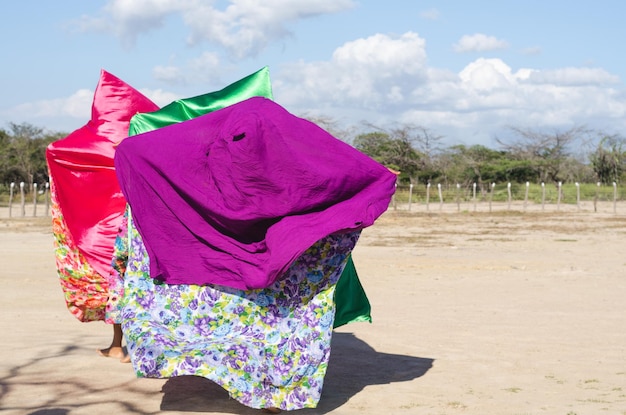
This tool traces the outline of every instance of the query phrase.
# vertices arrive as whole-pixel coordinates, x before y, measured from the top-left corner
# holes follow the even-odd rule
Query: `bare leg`
[[[107,348],[103,349],[99,349],[98,352],[101,356],[115,358],[120,360],[125,363],[130,362],[130,359],[126,352],[125,348],[122,345],[123,335],[122,330],[120,324],[113,324],[113,337],[111,345]]]

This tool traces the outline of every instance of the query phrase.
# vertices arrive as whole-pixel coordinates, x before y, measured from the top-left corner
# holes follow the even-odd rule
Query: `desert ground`
[[[528,207],[499,205],[493,208],[451,205],[441,206],[392,206],[373,226],[364,230],[353,255],[357,270],[372,304],[373,323],[354,323],[336,329],[323,395],[318,408],[293,412],[304,414],[373,414],[626,415],[626,206],[604,205],[595,211],[589,204],[582,207]],[[67,312],[55,268],[49,217],[9,217],[7,208],[0,209],[0,346],[3,358],[0,364],[0,414],[60,415],[99,414],[262,414],[239,404],[218,387],[202,378],[186,377],[159,380],[135,378],[131,365],[98,356],[95,351],[110,344],[112,328],[100,322],[80,323]]]

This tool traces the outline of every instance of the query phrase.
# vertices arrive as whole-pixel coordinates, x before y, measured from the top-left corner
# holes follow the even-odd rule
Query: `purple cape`
[[[131,208],[133,218],[150,257],[150,277],[171,284],[216,284],[242,289],[267,288],[287,270],[292,262],[318,240],[333,233],[364,228],[371,225],[388,207],[395,188],[396,176],[382,165],[308,121],[294,116],[270,99],[255,97],[203,116],[125,139],[115,152],[115,166],[120,186]]]

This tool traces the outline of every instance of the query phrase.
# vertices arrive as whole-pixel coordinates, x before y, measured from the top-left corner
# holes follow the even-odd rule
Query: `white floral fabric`
[[[185,375],[203,376],[219,384],[237,401],[252,408],[277,407],[287,411],[318,406],[330,353],[330,346],[335,312],[334,291],[347,260],[358,239],[360,232],[333,234],[319,241],[296,260],[285,274],[269,288],[245,291],[221,286],[178,285],[158,284],[149,276],[149,258],[140,236],[133,224],[131,216],[128,220],[128,263],[125,271],[123,297],[118,305],[122,315],[122,326],[135,372],[140,377],[166,378]]]

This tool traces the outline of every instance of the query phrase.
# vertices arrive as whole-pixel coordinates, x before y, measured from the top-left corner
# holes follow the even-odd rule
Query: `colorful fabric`
[[[110,73],[102,71],[93,99],[91,121],[61,140],[51,143],[46,151],[51,183],[55,184],[54,202],[52,206],[52,214],[55,219],[55,249],[58,271],[68,308],[80,321],[104,320],[109,323],[119,323],[118,317],[104,311],[106,307],[107,285],[112,290],[109,309],[114,310],[124,289],[120,277],[120,261],[111,264],[116,236],[120,226],[126,203],[120,190],[114,170],[113,157],[117,144],[127,136],[131,118],[137,116],[135,127],[149,123],[161,124],[171,120],[162,116],[175,108],[191,116],[199,104],[216,106],[228,104],[234,97],[245,98],[270,91],[268,70],[265,68],[234,83],[220,91],[185,100],[180,100],[167,106],[157,115],[151,115],[159,108],[139,92]]]
[[[107,280],[108,284],[108,300],[106,304],[106,321],[117,323],[121,323],[121,305],[124,295],[124,279],[128,263],[129,244],[128,235],[128,218],[129,212],[127,207],[120,226],[119,231],[116,237],[114,247],[114,255],[112,261],[112,271],[108,276]]]
[[[137,113],[157,110],[158,106],[132,87],[113,75],[103,70],[94,94],[91,119],[83,126],[62,139],[51,143],[46,150],[46,155],[50,176],[56,187],[57,204],[73,241],[91,267],[103,277],[110,273],[113,245],[125,207],[125,201],[118,184],[115,173],[113,159],[116,145],[128,136],[128,129],[131,117]]]
[[[154,112],[137,114],[131,119],[128,135],[135,135],[150,131],[195,118],[245,100],[252,97],[259,97],[272,98],[271,84],[268,67],[264,67],[259,70],[227,86],[223,89],[194,97],[177,100]]]
[[[205,377],[219,384],[237,401],[252,408],[276,407],[287,410],[315,407],[319,401],[329,357],[334,315],[334,288],[349,254],[358,239],[359,231],[328,236],[307,249],[271,287],[247,291],[217,286],[155,284],[149,273],[149,255],[131,218],[128,225],[129,259],[125,279],[125,295],[122,303],[123,327],[132,363],[137,376],[163,378],[186,375]]]
[[[55,181],[51,181],[50,185],[52,226],[54,241],[54,248],[57,271],[67,307],[70,313],[82,322],[105,320],[105,310],[108,299],[108,281],[92,267],[82,254],[74,242],[58,205]]]
[[[102,71],[94,94],[91,119],[87,124],[60,140],[51,143],[46,150],[51,186],[51,211],[53,222],[54,245],[57,271],[68,309],[80,322],[103,320],[111,324],[120,322],[106,316],[106,308],[109,295],[109,282],[107,278],[111,269],[111,259],[113,255],[113,245],[121,220],[125,205],[125,201],[118,185],[113,163],[114,147],[126,137],[131,117],[138,111],[152,111],[158,109],[156,105],[133,88],[108,72]]]
[[[339,280],[335,292],[335,300],[336,310],[334,324],[335,328],[354,322],[372,322],[371,311],[371,305],[363,287],[360,281],[351,255],[350,255]]]
[[[265,67],[229,85],[222,90],[191,98],[181,99],[173,102],[154,112],[136,114],[131,120],[129,128],[129,135],[137,135],[191,119],[217,110],[254,96],[272,98],[269,68]],[[349,258],[344,271],[336,290],[335,299],[337,309],[335,321],[335,328],[353,322],[371,322],[371,306],[362,285],[359,280],[357,272],[351,257]]]
[[[382,165],[308,121],[294,116],[269,99],[255,97],[194,119],[128,138],[119,145],[115,157],[115,166],[121,188],[132,209],[135,222],[151,259],[151,277],[170,284],[216,284],[242,289],[264,288],[272,285],[302,253],[318,240],[335,232],[361,229],[370,225],[387,209],[395,187],[395,176]]]

